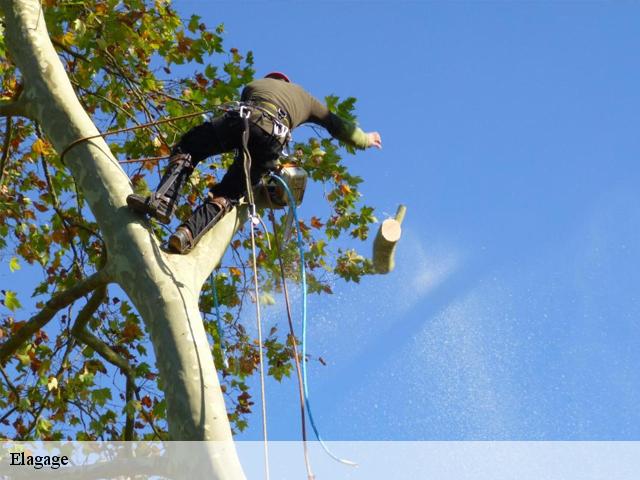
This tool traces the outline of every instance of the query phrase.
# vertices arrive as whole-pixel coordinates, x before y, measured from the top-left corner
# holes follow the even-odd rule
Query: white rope
[[[264,365],[263,358],[263,345],[261,319],[261,314],[258,283],[257,264],[257,260],[254,229],[253,220],[250,225],[251,235],[253,266],[253,270],[255,293],[255,299],[257,323],[259,350],[259,360],[260,376],[262,408],[262,421],[264,444],[265,472],[266,480],[270,479],[269,470],[268,437],[267,434],[267,420]]]
[[[243,163],[246,183],[247,196],[249,203],[249,213],[252,251],[254,287],[258,336],[259,359],[261,394],[263,439],[265,468],[265,479],[270,480],[267,425],[266,396],[263,351],[262,326],[258,280],[256,246],[254,228],[260,223],[260,219],[256,213],[256,210],[250,176],[251,158],[248,148],[249,127],[248,120],[250,112],[242,107],[240,110],[240,115],[244,123],[244,130],[242,136]]]

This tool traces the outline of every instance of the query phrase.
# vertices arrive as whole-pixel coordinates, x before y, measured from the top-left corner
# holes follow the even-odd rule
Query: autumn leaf
[[[157,151],[158,151],[159,156],[169,156],[171,152],[167,144],[163,142],[159,147]]]
[[[127,322],[122,332],[122,336],[126,341],[130,341],[134,340],[142,334],[142,332],[137,324],[133,322]]]
[[[347,195],[351,193],[352,191],[348,184],[340,184],[339,187],[340,190],[343,195]]]
[[[107,13],[108,9],[107,5],[106,4],[101,2],[94,5],[94,7],[93,7],[96,13],[100,15],[104,15]]]
[[[143,162],[143,168],[148,171],[153,171],[155,168],[155,162],[149,160]]]
[[[32,144],[31,148],[32,152],[38,155],[45,155],[49,154],[53,151],[51,147],[47,142],[39,138]]]
[[[8,290],[5,293],[4,304],[9,310],[14,311],[22,307],[21,303],[19,301],[15,292]]]

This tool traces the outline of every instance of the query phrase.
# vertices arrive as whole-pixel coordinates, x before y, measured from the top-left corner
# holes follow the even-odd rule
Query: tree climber
[[[299,86],[291,82],[283,72],[271,72],[262,79],[251,82],[243,89],[239,106],[188,131],[173,149],[168,166],[155,193],[147,197],[135,194],[127,196],[127,204],[134,211],[152,216],[164,224],[169,223],[175,209],[180,187],[200,161],[210,156],[234,150],[238,152],[232,164],[220,182],[212,187],[205,202],[196,209],[191,216],[169,239],[169,250],[176,253],[188,253],[199,240],[223,215],[229,211],[246,190],[246,182],[243,164],[243,146],[247,147],[251,160],[251,185],[256,185],[265,174],[276,167],[276,163],[294,128],[304,123],[309,122],[322,126],[335,138],[361,149],[372,147],[381,148],[381,138],[378,132],[365,132],[355,125],[330,112],[327,107]],[[242,137],[248,124],[248,139]]]

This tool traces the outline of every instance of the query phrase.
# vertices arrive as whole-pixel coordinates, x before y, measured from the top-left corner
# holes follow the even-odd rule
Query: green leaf
[[[192,15],[189,22],[188,27],[189,31],[193,33],[195,33],[199,26],[200,21],[201,17],[197,15]]]
[[[9,268],[11,272],[16,272],[14,271],[20,270],[21,267],[19,261],[17,257],[12,257],[9,263]]]
[[[141,402],[137,400],[132,400],[128,402],[124,406],[123,410],[126,414],[133,415],[137,412],[141,410]]]
[[[92,391],[91,396],[93,400],[96,404],[100,406],[104,406],[108,400],[112,398],[110,388],[104,388],[102,389],[97,389]]]
[[[4,304],[9,310],[14,311],[17,309],[22,307],[21,303],[19,301],[15,292],[8,290],[5,293]]]
[[[26,397],[22,397],[19,402],[19,411],[27,411],[31,406],[32,405],[30,400]]]
[[[52,427],[52,423],[48,420],[44,418],[40,418],[37,423],[36,427],[36,431],[40,434],[44,434],[48,433],[51,429]]]

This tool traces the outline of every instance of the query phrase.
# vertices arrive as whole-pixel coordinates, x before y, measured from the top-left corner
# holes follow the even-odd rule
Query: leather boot
[[[182,225],[178,229],[169,239],[169,250],[175,253],[183,254],[188,253],[211,228],[229,211],[234,207],[233,202],[226,198],[222,197],[217,197],[213,198],[210,196],[206,201],[195,210],[190,218]]]
[[[179,191],[183,183],[193,170],[193,166],[191,162],[191,158],[190,154],[178,153],[171,156],[168,166],[161,180],[156,192],[147,197],[136,194],[132,194],[127,197],[127,205],[133,210],[144,215],[149,215],[155,218],[160,222],[164,224],[170,223],[173,214],[175,210]]]
[[[177,231],[173,234],[171,236],[168,243],[169,247],[169,251],[174,253],[183,254],[188,253],[192,249],[193,245],[193,236],[189,228],[183,225],[179,227]]]

